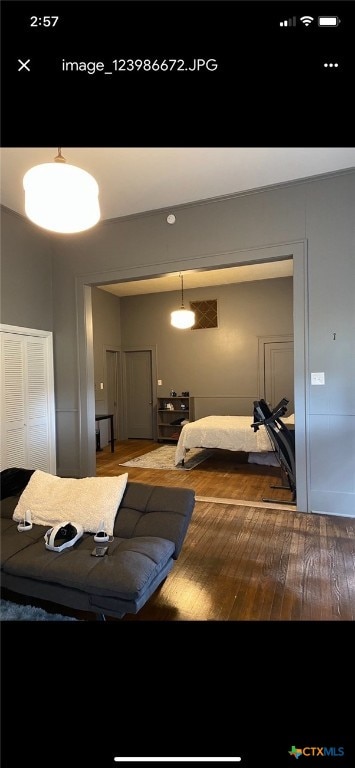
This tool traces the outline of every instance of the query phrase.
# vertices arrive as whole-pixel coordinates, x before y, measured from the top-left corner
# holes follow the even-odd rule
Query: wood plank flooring
[[[292,493],[288,490],[270,489],[271,484],[281,484],[281,473],[279,468],[252,464],[248,464],[247,460],[248,454],[241,452],[233,452],[225,450],[216,450],[214,455],[190,471],[168,471],[153,469],[145,469],[121,466],[119,462],[124,462],[155,449],[161,445],[151,441],[143,440],[128,440],[115,443],[115,452],[111,454],[109,445],[96,454],[97,464],[97,476],[105,476],[121,474],[128,471],[130,480],[150,484],[154,484],[194,488],[197,497],[208,498],[229,499],[262,502],[263,497],[278,499],[286,504],[291,499]]]
[[[291,507],[261,505],[263,495],[287,500],[291,497],[288,491],[270,491],[269,484],[279,482],[279,469],[256,465],[247,465],[245,455],[221,451],[193,470],[185,472],[137,469],[120,467],[118,463],[156,448],[158,444],[137,440],[116,443],[115,454],[111,454],[108,448],[97,454],[97,474],[102,476],[129,471],[129,479],[141,482],[194,488],[198,498],[215,497],[217,502],[197,500],[182,551],[167,579],[136,616],[128,615],[122,621],[355,621],[355,519],[297,512]]]

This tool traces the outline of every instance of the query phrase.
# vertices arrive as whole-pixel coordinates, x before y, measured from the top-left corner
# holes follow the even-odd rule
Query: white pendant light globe
[[[195,323],[195,313],[191,310],[187,310],[184,308],[183,289],[183,276],[180,272],[181,286],[181,309],[171,312],[171,325],[179,329],[184,329],[191,328]]]
[[[24,176],[23,183],[25,194],[25,210],[29,219],[39,226],[57,233],[72,233],[84,231],[94,226],[100,220],[100,211],[98,199],[99,189],[96,181],[89,173],[75,166],[66,163],[59,150],[58,156],[53,163],[46,163],[31,168]]]
[[[171,325],[179,329],[183,329],[190,328],[194,325],[195,321],[195,312],[188,310],[182,308],[182,309],[171,312]]]

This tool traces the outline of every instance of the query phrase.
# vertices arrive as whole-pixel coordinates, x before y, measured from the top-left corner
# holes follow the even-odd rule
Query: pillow
[[[61,478],[39,470],[35,470],[21,496],[13,514],[13,520],[18,521],[23,520],[26,510],[30,510],[32,523],[47,526],[52,526],[61,521],[69,521],[79,523],[83,526],[84,532],[96,533],[103,519],[106,532],[111,536],[113,532],[114,521],[126,487],[128,478],[128,473],[112,477],[88,477],[80,479],[70,478]]]

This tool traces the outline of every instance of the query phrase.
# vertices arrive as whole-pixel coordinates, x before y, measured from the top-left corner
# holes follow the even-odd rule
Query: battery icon
[[[318,17],[318,26],[321,27],[337,27],[340,21],[339,17],[335,16],[321,16],[323,17]]]

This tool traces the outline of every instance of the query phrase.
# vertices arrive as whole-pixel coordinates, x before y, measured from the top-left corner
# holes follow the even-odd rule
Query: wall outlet
[[[311,375],[311,384],[314,385],[324,385],[325,383],[325,376],[324,372],[312,372]]]

